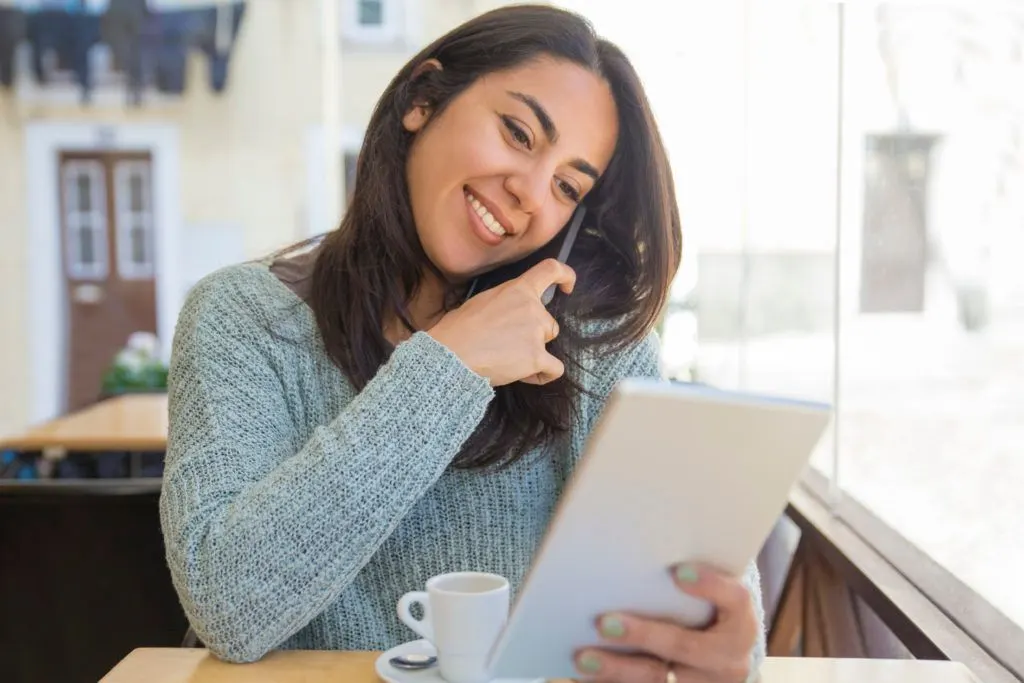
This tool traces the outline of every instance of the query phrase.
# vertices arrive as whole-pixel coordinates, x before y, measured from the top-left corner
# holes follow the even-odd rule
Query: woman
[[[161,512],[171,573],[192,627],[215,654],[232,661],[254,661],[274,648],[385,649],[413,637],[395,617],[396,599],[437,573],[465,569],[497,572],[519,587],[563,486],[611,387],[623,377],[658,375],[657,340],[651,332],[680,259],[680,230],[669,166],[642,87],[626,57],[575,15],[548,7],[512,6],[481,15],[439,39],[410,61],[386,89],[367,129],[352,203],[340,227],[307,252],[221,270],[205,278],[189,294],[177,327],[169,382],[170,429]],[[738,580],[702,566],[675,568],[679,589],[711,600],[719,607],[716,624],[702,632],[622,614],[605,615],[595,626],[595,647],[578,652],[580,674],[621,681],[741,681],[759,664],[764,647],[757,570]],[[587,217],[567,265],[544,259],[523,274],[465,299],[474,277],[520,261],[552,241],[582,203]],[[615,654],[601,642],[637,646],[646,655]],[[561,290],[547,309],[540,296],[552,284]]]

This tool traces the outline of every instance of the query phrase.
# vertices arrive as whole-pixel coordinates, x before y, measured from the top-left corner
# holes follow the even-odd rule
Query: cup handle
[[[429,598],[428,593],[421,591],[415,591],[404,594],[399,600],[397,607],[398,616],[401,621],[423,638],[433,643],[433,634],[430,621]],[[411,606],[416,603],[420,604],[423,610],[423,618],[418,620],[414,618],[410,610]]]

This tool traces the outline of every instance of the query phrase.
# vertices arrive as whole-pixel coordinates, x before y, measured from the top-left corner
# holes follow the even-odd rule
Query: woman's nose
[[[510,174],[505,181],[506,188],[516,200],[519,208],[525,212],[532,214],[539,210],[543,204],[545,191],[547,186],[547,180],[539,173]]]

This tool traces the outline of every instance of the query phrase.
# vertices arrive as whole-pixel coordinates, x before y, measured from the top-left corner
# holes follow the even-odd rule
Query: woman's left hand
[[[634,649],[645,654],[621,654],[598,647],[584,649],[576,654],[576,668],[588,678],[620,683],[744,683],[750,675],[751,655],[761,629],[749,591],[739,579],[719,572],[705,565],[681,565],[671,572],[676,585],[684,592],[712,603],[717,611],[712,625],[703,630],[689,629],[677,624],[643,618],[625,613],[604,614],[598,619],[597,630],[604,642]]]

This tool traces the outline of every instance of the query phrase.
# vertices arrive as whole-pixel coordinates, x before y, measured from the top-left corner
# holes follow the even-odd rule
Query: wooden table
[[[65,415],[32,427],[20,435],[0,439],[0,450],[13,450],[18,456],[7,468],[16,469],[20,463],[36,454],[41,454],[44,460],[50,462],[62,460],[69,452],[123,452],[129,455],[129,472],[131,477],[139,477],[142,470],[142,452],[165,452],[168,427],[166,393],[150,394],[130,394],[105,400],[79,411]]]
[[[377,653],[364,652],[285,651],[273,652],[258,663],[244,665],[228,664],[215,659],[202,649],[136,649],[102,679],[101,683],[298,683],[376,683],[379,679],[373,669]],[[769,658],[763,666],[761,679],[763,683],[979,683],[963,664],[943,661]]]
[[[131,394],[105,400],[84,409],[32,427],[20,435],[9,438],[0,438],[0,448],[19,451],[162,451],[166,449],[167,431],[167,394]]]

